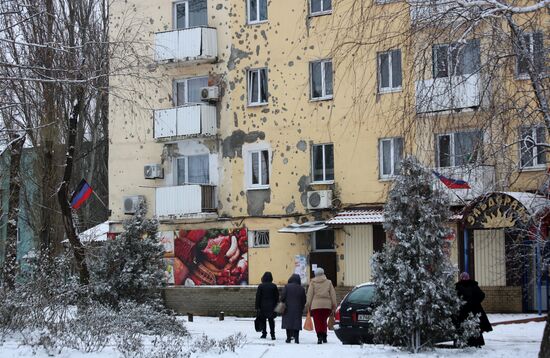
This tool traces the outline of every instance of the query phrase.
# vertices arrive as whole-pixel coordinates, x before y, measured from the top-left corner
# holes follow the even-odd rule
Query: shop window
[[[269,231],[267,230],[250,230],[248,231],[249,241],[249,245],[254,248],[262,248],[269,247],[270,245],[270,240]]]
[[[334,155],[333,144],[321,144],[319,145],[313,145],[312,155],[313,182],[325,182],[334,180]]]
[[[335,237],[334,230],[321,230],[312,233],[312,251],[335,251]]]
[[[173,3],[174,23],[174,29],[177,30],[200,26],[207,26],[208,19],[207,14],[207,0],[188,0],[186,1],[178,1]]]

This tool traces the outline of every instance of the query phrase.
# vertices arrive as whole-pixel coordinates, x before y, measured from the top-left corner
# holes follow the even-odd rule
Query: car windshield
[[[366,286],[363,286],[356,289],[350,293],[347,300],[349,303],[360,304],[368,304],[372,303],[375,293],[375,287],[370,285]]]

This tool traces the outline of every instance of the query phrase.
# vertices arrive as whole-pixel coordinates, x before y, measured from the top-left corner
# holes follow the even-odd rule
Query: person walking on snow
[[[337,305],[335,289],[334,288],[331,281],[327,279],[322,268],[318,267],[314,272],[315,276],[311,281],[307,293],[306,309],[311,311],[318,340],[317,344],[327,343],[327,319],[335,310]]]
[[[287,338],[285,342],[290,343],[292,338],[294,338],[295,343],[299,344],[299,332],[302,328],[302,317],[306,301],[306,294],[304,289],[301,285],[300,275],[294,273],[289,279],[287,284],[283,289],[280,301],[285,303],[286,307],[285,311],[282,316],[282,328],[287,330],[286,331]]]
[[[462,272],[459,277],[460,281],[456,283],[456,290],[459,297],[465,302],[461,307],[458,317],[458,323],[460,324],[465,321],[470,313],[475,315],[480,313],[480,324],[479,322],[480,332],[478,337],[473,337],[468,340],[468,345],[478,347],[485,345],[484,339],[482,333],[492,331],[492,327],[481,304],[485,297],[485,295],[478,285],[476,281],[470,279],[470,275],[466,272]]]
[[[261,279],[262,283],[258,287],[256,294],[255,307],[262,322],[262,334],[261,338],[267,338],[266,323],[266,319],[268,320],[269,324],[271,339],[275,341],[275,324],[274,319],[276,315],[274,310],[279,300],[279,292],[277,286],[273,282],[273,278],[271,272],[265,272]]]

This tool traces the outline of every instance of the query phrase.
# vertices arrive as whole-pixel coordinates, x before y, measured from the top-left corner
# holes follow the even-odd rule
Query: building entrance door
[[[319,252],[310,252],[310,267],[311,277],[314,277],[314,272],[315,268],[320,267],[324,269],[326,277],[331,280],[335,288],[337,284],[336,256],[336,252]]]

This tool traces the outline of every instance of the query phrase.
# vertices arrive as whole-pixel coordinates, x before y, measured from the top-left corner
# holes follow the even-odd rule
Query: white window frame
[[[189,27],[189,2],[186,0],[182,1],[177,1],[173,2],[173,6],[172,10],[173,14],[173,30],[179,30],[188,29]],[[181,29],[177,29],[177,6],[181,4],[185,4],[185,12],[186,16],[185,17],[185,27]]]
[[[400,56],[401,60],[401,85],[397,87],[393,87],[392,82],[393,84],[393,57],[392,55],[394,51],[399,51],[401,55],[401,49],[393,49],[383,52],[379,52],[377,56],[378,60],[377,62],[378,66],[378,91],[380,94],[387,93],[398,92],[402,91],[403,74],[402,67],[403,69],[402,62],[402,56]],[[385,55],[383,54],[388,54],[389,76],[389,87],[382,87],[382,76],[381,55]]]
[[[379,139],[379,143],[378,147],[379,153],[379,175],[380,179],[390,179],[394,178],[397,174],[395,171],[395,164],[396,152],[395,154],[396,146],[396,139],[402,139],[404,147],[404,137],[388,137]],[[390,142],[390,160],[391,174],[383,174],[383,142]]]
[[[311,177],[312,183],[319,184],[330,184],[334,183],[334,179],[326,179],[327,174],[326,171],[326,157],[325,150],[326,146],[331,145],[333,149],[333,163],[334,161],[334,144],[332,143],[324,143],[320,144],[315,144],[312,146],[311,157]],[[315,175],[314,170],[315,172],[314,153],[315,147],[320,147],[318,146],[322,147],[323,163],[323,179],[318,181],[315,181]],[[333,172],[335,168],[333,166]]]
[[[336,250],[336,234],[333,229],[325,229],[333,232],[334,244],[334,248],[332,249],[317,249],[316,246],[317,242],[316,241],[317,237],[317,233],[320,231],[325,231],[323,230],[315,231],[311,233],[311,251],[314,252],[335,252]]]
[[[262,157],[261,152],[266,151],[268,152],[268,160],[267,164],[268,176],[268,182],[271,183],[270,177],[272,172],[271,167],[271,150],[266,146],[254,146],[247,148],[246,153],[245,170],[246,182],[247,190],[261,190],[270,188],[270,184],[262,184],[261,169],[261,159]],[[259,153],[258,157],[260,170],[259,173],[259,184],[253,184],[252,181],[253,174],[252,163],[252,153]]]
[[[537,33],[543,33],[540,31],[533,31],[535,32],[523,33],[522,36],[527,37],[528,35],[529,41],[529,52],[528,57],[529,55],[529,61],[534,62],[535,44],[535,40],[534,35]],[[520,54],[516,54],[515,68],[516,74],[516,78],[519,79],[529,79],[529,75],[528,71],[520,73],[519,70],[519,58]],[[543,48],[544,46],[544,35],[542,38],[543,44]]]
[[[189,99],[189,86],[188,84],[189,80],[200,79],[204,79],[205,77],[208,81],[209,76],[195,76],[197,77],[193,77],[178,79],[174,80],[173,85],[173,102],[174,106],[177,106],[178,95],[178,91],[177,87],[179,83],[185,83],[184,90],[184,96],[185,100],[183,105],[192,104],[201,104],[204,102],[190,102]]]
[[[270,246],[270,231],[268,230],[248,230],[248,233],[249,247],[254,248],[269,248]],[[260,239],[264,238],[264,243],[260,243]],[[265,243],[266,238],[267,239],[267,243]]]
[[[247,97],[248,95],[247,101],[249,107],[262,106],[267,105],[269,101],[268,82],[268,71],[267,67],[248,69],[246,74],[247,78],[247,86],[248,84],[247,93]],[[251,75],[253,72],[257,72],[257,79],[258,83],[257,87],[259,92],[257,93],[259,102],[251,102],[252,94],[252,90]],[[261,92],[262,80],[261,75],[263,73],[265,73],[266,80],[265,81],[267,88],[265,89],[267,96],[265,103],[261,101]],[[261,70],[266,70],[264,71]]]
[[[247,0],[247,24],[257,24],[264,23],[268,21],[268,14],[266,14],[266,19],[262,20],[260,20],[260,2],[262,1],[266,1],[266,9],[268,6],[268,0],[251,0]],[[256,10],[257,20],[251,20],[251,7],[250,3],[253,1],[257,2]]]
[[[457,154],[455,152],[455,145],[456,135],[466,133],[475,133],[480,132],[482,139],[482,146],[485,142],[484,133],[480,130],[466,130],[464,131],[458,131],[454,132],[442,133],[436,135],[436,162],[437,168],[450,168],[457,167],[456,162],[456,158]],[[450,157],[450,165],[447,167],[441,167],[440,158],[439,138],[444,136],[450,136],[450,152],[451,150]],[[477,158],[476,161],[480,161],[480,158]]]
[[[310,15],[311,17],[332,14],[333,3],[332,0],[331,1],[331,9],[327,10],[323,9],[323,0],[316,0],[321,2],[321,10],[319,11],[314,12],[312,9],[312,2],[315,1],[315,0],[309,0],[309,7]]]
[[[537,145],[533,145],[531,149],[532,165],[526,165],[522,164],[522,145],[521,145],[524,140],[522,130],[530,130],[530,136],[534,139],[537,144],[538,142],[537,130],[541,129],[545,130],[544,131],[545,138],[547,138],[546,128],[541,125],[536,125],[528,127],[520,127],[519,132],[520,139],[519,148],[519,159],[518,163],[520,169],[535,170],[545,169],[547,164],[548,163],[538,163],[538,149]]]
[[[178,186],[185,185],[210,185],[212,181],[211,179],[210,166],[210,155],[206,153],[201,153],[203,154],[185,155],[179,156],[175,158],[174,179],[174,185]],[[208,183],[193,183],[189,182],[189,171],[188,158],[194,156],[207,156],[208,160]],[[183,184],[179,184],[179,163],[180,159],[184,161],[185,169],[185,176]]]
[[[332,64],[332,59],[322,59],[324,60],[311,61],[309,66],[310,78],[310,100],[313,101],[329,100],[333,99],[334,94],[334,68]],[[319,97],[313,97],[313,64],[320,63],[321,65],[321,87],[322,95]],[[332,71],[332,77],[331,75],[332,83],[333,93],[326,95],[327,87],[326,89],[325,66],[326,63],[331,63]]]

